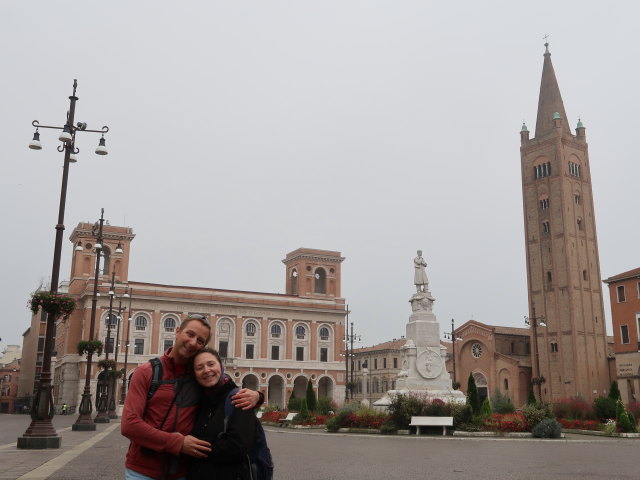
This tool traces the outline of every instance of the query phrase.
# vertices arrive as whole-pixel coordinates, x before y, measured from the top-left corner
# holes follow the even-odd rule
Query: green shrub
[[[292,394],[289,400],[287,405],[287,409],[290,411],[295,411],[299,412],[301,410],[302,400],[304,399],[298,398],[297,398]]]
[[[394,395],[388,408],[392,420],[398,429],[408,429],[412,416],[418,416],[422,414],[424,401],[420,398],[413,395]]]
[[[616,418],[616,400],[610,397],[600,396],[602,397],[597,397],[594,401],[593,407],[594,413],[597,418],[603,422],[607,420]]]
[[[618,385],[617,381],[613,380],[611,385],[608,397],[613,399],[617,401],[617,400],[621,400],[621,396]]]
[[[428,416],[451,416],[451,405],[439,399],[435,399],[425,403],[419,415]]]
[[[383,434],[396,434],[398,429],[393,421],[394,420],[389,419],[383,423],[380,428],[380,433]]]
[[[313,388],[311,380],[309,380],[307,386],[306,395],[306,399],[307,407],[310,412],[315,412],[317,407],[317,400]]]
[[[470,431],[468,425],[473,425],[473,414],[472,410],[470,406],[466,404],[451,404],[450,407],[451,415],[449,415],[453,417],[453,429],[458,430]]]
[[[617,426],[622,432],[629,433],[633,433],[637,432],[637,428],[635,422],[635,417],[632,421],[627,413],[621,400],[617,400],[616,407],[616,422]]]
[[[340,420],[338,416],[335,416],[329,419],[328,419],[326,423],[326,427],[328,432],[337,432],[340,427]]]
[[[532,429],[541,422],[544,418],[553,418],[553,413],[549,404],[542,403],[526,404],[522,409],[522,413],[526,420],[528,424]]]
[[[509,398],[508,394],[502,394],[497,388],[491,398],[491,404],[493,412],[502,414],[513,413],[515,412],[515,407]]]
[[[320,397],[318,400],[316,410],[318,414],[326,416],[337,410],[337,406],[330,397]]]
[[[488,397],[486,398],[485,398],[480,409],[480,411],[479,416],[484,419],[489,418],[491,417],[493,413],[490,402]]]
[[[467,402],[471,407],[474,414],[478,414],[480,411],[480,405],[477,388],[473,375],[470,372],[468,380],[467,396]]]
[[[535,404],[537,401],[534,393],[533,386],[534,385],[529,385],[528,402],[528,404]]]
[[[554,419],[550,418],[544,418],[534,427],[532,431],[532,435],[537,438],[561,438],[562,429],[560,424]]]

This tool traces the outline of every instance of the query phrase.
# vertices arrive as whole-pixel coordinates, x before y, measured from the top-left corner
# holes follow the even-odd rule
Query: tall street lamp
[[[96,431],[96,426],[91,417],[92,409],[92,405],[90,385],[93,349],[87,349],[87,359],[84,390],[79,408],[79,415],[77,420],[72,426],[72,431]],[[96,258],[90,320],[89,341],[94,341],[96,311],[97,309],[98,285],[100,269],[101,253],[103,246],[103,239],[104,209],[101,209],[101,216],[99,222],[92,227],[92,232],[96,238],[96,242],[94,246],[96,253]]]
[[[456,363],[455,345],[456,341],[460,341],[463,340],[461,336],[456,334],[455,332],[454,319],[451,319],[451,332],[445,332],[444,335],[446,339],[450,339],[452,342],[452,352],[453,380],[453,384],[457,384],[456,375]]]
[[[347,364],[350,368],[347,369],[347,378],[351,388],[349,389],[350,395],[350,399],[353,400],[355,386],[354,371],[354,341],[360,341],[360,335],[354,335],[354,325],[352,321],[350,324],[351,329],[349,334],[348,328],[346,333],[347,355]]]
[[[47,313],[44,347],[44,354],[39,382],[31,411],[32,421],[23,435],[17,439],[17,448],[28,449],[60,448],[61,440],[52,423],[54,408],[52,393],[51,364],[51,354],[53,350],[55,321],[55,315]],[[56,295],[58,288],[64,226],[64,215],[65,211],[69,164],[76,161],[75,155],[80,152],[75,146],[75,137],[78,132],[86,132],[101,133],[102,137],[96,150],[96,154],[104,155],[108,153],[105,146],[104,133],[108,132],[109,128],[105,126],[100,130],[88,130],[86,123],[80,122],[74,127],[75,111],[77,82],[74,78],[73,94],[69,97],[70,103],[65,124],[61,127],[42,125],[35,119],[32,124],[36,129],[33,139],[29,145],[29,149],[42,150],[38,129],[42,128],[62,130],[58,139],[63,143],[57,147],[58,151],[64,152],[64,159],[62,181],[59,208],[54,247],[54,253],[51,280],[51,293]]]
[[[109,378],[109,387],[110,391],[109,398],[108,415],[110,419],[117,419],[118,417],[116,410],[117,384],[117,374],[118,352],[120,348],[120,331],[121,315],[123,310],[122,301],[123,298],[129,298],[128,287],[125,290],[124,294],[118,296],[119,301],[118,308],[116,331],[116,336],[114,356],[114,361],[110,377]],[[122,251],[118,252],[117,248],[115,252],[122,253]],[[126,305],[123,309],[126,310]]]
[[[133,289],[129,289],[129,304],[128,313],[127,330],[127,334],[125,342],[125,357],[123,371],[124,369],[122,391],[121,393],[120,404],[124,405],[126,397],[127,385],[128,381],[127,376],[127,368],[128,358],[130,329],[132,318],[132,314],[131,305],[133,294]]]
[[[108,405],[110,393],[110,384],[108,370],[110,369],[108,365],[110,351],[112,347],[111,340],[111,326],[113,322],[113,300],[115,293],[115,270],[112,271],[111,285],[108,293],[109,297],[109,308],[107,318],[107,335],[105,349],[105,356],[106,368],[99,374],[98,383],[98,389],[96,401],[96,406],[98,413],[94,420],[95,423],[109,423],[110,419],[108,412]]]
[[[532,316],[530,317],[525,316],[525,324],[531,326],[533,330],[534,344],[534,351],[536,370],[536,376],[532,377],[531,382],[537,386],[538,394],[538,400],[542,402],[542,394],[541,392],[542,384],[545,383],[545,378],[541,375],[538,343],[537,328],[538,326],[545,327],[544,316],[536,316],[535,307],[535,303],[532,303]]]

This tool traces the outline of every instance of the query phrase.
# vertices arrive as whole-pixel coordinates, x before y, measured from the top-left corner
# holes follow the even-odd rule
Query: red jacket
[[[122,416],[121,433],[131,441],[126,457],[126,467],[137,472],[155,479],[163,479],[178,478],[186,474],[186,457],[180,455],[184,437],[192,431],[199,398],[199,388],[193,377],[192,372],[187,370],[185,366],[176,365],[168,355],[171,348],[160,358],[163,366],[162,381],[177,380],[177,383],[162,383],[147,404],[147,396],[151,384],[152,368],[151,363],[147,362],[136,369],[129,386]],[[179,388],[179,394],[175,394],[175,388]]]

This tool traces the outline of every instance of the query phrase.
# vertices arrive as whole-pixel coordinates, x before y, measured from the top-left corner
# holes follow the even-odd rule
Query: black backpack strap
[[[157,357],[156,357],[148,361],[152,364],[152,374],[150,387],[147,396],[147,402],[151,399],[161,384],[163,376],[163,368],[161,360]]]

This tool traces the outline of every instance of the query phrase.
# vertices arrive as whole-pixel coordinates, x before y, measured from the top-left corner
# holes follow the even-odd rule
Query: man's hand
[[[190,435],[184,437],[183,447],[182,445],[181,453],[187,455],[197,458],[206,458],[211,451],[210,443]]]
[[[259,401],[260,397],[259,392],[245,388],[239,390],[237,394],[232,397],[232,404],[237,408],[241,408],[244,410],[249,410],[255,408]]]

